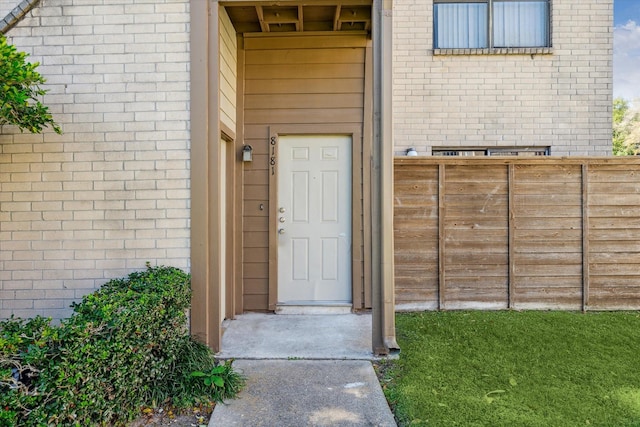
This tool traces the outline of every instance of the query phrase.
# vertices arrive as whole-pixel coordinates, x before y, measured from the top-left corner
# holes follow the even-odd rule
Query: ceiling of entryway
[[[371,26],[371,0],[295,0],[285,1],[226,1],[220,2],[225,8],[237,32],[241,33],[262,32],[296,32],[337,31],[341,32],[354,31],[369,31]]]

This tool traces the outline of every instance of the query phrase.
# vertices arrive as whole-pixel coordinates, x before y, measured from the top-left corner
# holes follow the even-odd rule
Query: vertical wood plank
[[[365,50],[365,81],[364,104],[363,144],[362,147],[362,172],[363,188],[367,189],[371,188],[371,171],[373,131],[373,66],[372,43],[370,39]],[[363,238],[364,248],[364,304],[365,308],[372,308],[372,303],[371,288],[372,284],[371,279],[371,216],[367,213],[371,213],[371,198],[370,191],[364,190],[363,195],[363,226],[364,234]]]
[[[440,310],[444,309],[445,301],[445,252],[446,248],[445,243],[445,229],[445,181],[446,177],[444,164],[439,164],[438,167],[438,309]]]
[[[583,286],[582,293],[582,310],[587,312],[589,303],[589,287],[590,283],[589,268],[589,209],[589,169],[588,162],[585,162],[582,166],[582,243],[582,268],[583,278],[582,282]]]
[[[515,168],[514,164],[508,164],[508,184],[507,188],[508,194],[508,274],[507,292],[508,296],[508,307],[509,309],[513,308],[515,300],[515,276],[516,272],[515,259],[515,203],[514,199],[515,185]]]
[[[210,248],[208,261],[210,274],[208,286],[209,290],[206,296],[208,332],[207,344],[215,351],[220,351],[222,331],[222,307],[220,303],[222,295],[222,265],[221,252],[225,249],[222,243],[222,230],[221,211],[218,207],[221,199],[222,187],[221,176],[219,172],[221,163],[225,160],[221,158],[220,99],[220,83],[219,79],[220,67],[220,43],[219,30],[220,22],[219,5],[214,4],[209,11],[209,32],[208,36],[210,51],[208,59],[209,75],[208,96],[210,105],[208,111],[208,170],[207,176],[208,184],[209,223],[208,238]]]
[[[235,187],[236,185],[235,210],[236,214],[233,220],[235,223],[235,259],[236,257],[234,292],[235,296],[234,314],[242,314],[244,311],[244,288],[243,265],[244,261],[243,246],[243,241],[244,223],[243,219],[244,215],[244,177],[243,164],[238,164],[235,168]],[[236,159],[239,160],[244,143],[244,84],[245,54],[242,35],[238,35],[237,68],[236,113],[236,138],[234,151]]]
[[[351,176],[352,188],[351,196],[352,212],[352,223],[351,227],[352,239],[352,302],[354,310],[359,310],[363,308],[363,273],[362,269],[363,263],[362,240],[362,186],[360,185],[362,166],[362,137],[359,133],[351,136],[352,152]]]
[[[209,133],[207,120],[209,113],[210,103],[207,97],[210,71],[208,61],[209,52],[207,40],[210,31],[208,19],[209,10],[208,3],[198,2],[191,5],[191,31],[194,37],[191,47],[190,95],[191,103],[190,121],[191,125],[190,170],[191,227],[190,232],[191,284],[192,290],[190,323],[191,334],[211,347],[208,328],[208,309],[207,305],[209,288],[209,258],[210,242],[207,238],[209,225],[208,219],[209,199],[207,175],[209,167],[208,160],[208,143]]]
[[[226,222],[225,263],[225,317],[231,319],[235,318],[235,307],[236,303],[235,298],[236,269],[235,268],[238,263],[236,257],[236,249],[237,245],[236,236],[236,223],[235,218],[238,217],[235,203],[237,199],[236,167],[239,166],[236,161],[234,140],[226,142],[226,159],[221,159],[226,162],[226,170],[227,176],[225,184],[226,200]]]

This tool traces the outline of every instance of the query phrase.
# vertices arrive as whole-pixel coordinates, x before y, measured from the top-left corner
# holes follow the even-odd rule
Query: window
[[[465,49],[550,47],[550,25],[549,0],[459,0],[455,1],[443,0],[434,0],[434,49]]]
[[[518,156],[550,156],[550,147],[537,147],[531,146],[529,147],[512,147],[474,148],[432,148],[432,155],[437,156]]]

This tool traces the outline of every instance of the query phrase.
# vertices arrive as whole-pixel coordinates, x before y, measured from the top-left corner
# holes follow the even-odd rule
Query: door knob
[[[278,228],[278,234],[282,235],[285,234],[285,230],[284,228],[280,228],[279,230]]]
[[[284,223],[285,222],[285,218],[284,217],[280,217],[279,220],[280,223]]]
[[[280,207],[279,210],[280,213],[285,213],[285,209],[284,207]]]

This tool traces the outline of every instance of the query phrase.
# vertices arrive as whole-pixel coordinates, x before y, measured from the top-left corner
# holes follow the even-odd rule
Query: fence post
[[[515,181],[515,166],[513,163],[509,163],[508,168],[508,185],[507,189],[508,193],[508,281],[507,285],[508,301],[508,309],[512,309],[514,304],[515,296],[514,282],[515,272],[515,201],[514,197]]]
[[[445,232],[444,227],[445,223],[444,219],[445,215],[445,165],[439,162],[438,167],[438,310],[444,309],[445,297],[444,299],[445,285],[445,261],[444,257],[445,253]]]
[[[586,159],[581,168],[582,176],[582,310],[587,312],[589,303],[589,283],[590,279],[589,272],[589,171],[588,162]]]

